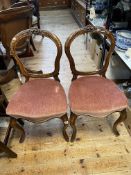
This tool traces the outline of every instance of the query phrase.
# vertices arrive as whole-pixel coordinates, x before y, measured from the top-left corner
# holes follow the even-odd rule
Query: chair
[[[39,5],[39,1],[37,0],[30,0],[22,1],[18,0],[20,1],[16,1],[11,5],[12,9],[14,7],[29,6],[32,7],[33,11],[32,20],[32,26],[38,25],[37,26],[40,30],[40,20]]]
[[[1,41],[3,45],[6,50],[6,54],[10,61],[10,43],[15,34],[16,34],[21,31],[27,29],[31,27],[31,26],[32,8],[26,7],[19,7],[15,8],[11,8],[6,10],[4,10],[0,12],[0,27]],[[28,55],[29,55],[31,51],[29,47],[29,42],[27,43],[26,41],[26,44],[24,43],[20,45],[19,50],[23,50],[25,47]]]
[[[14,158],[18,157],[17,156],[17,154],[10,149],[10,147],[9,149],[6,142],[5,144],[5,140],[3,141],[4,142],[0,141],[0,155],[2,153],[6,153],[9,157]],[[8,103],[6,98],[2,92],[0,88],[0,116],[3,116],[1,117],[5,116],[6,116],[6,115],[5,111]]]
[[[86,27],[77,31],[70,35],[66,41],[65,46],[65,52],[68,58],[73,76],[72,82],[69,91],[69,95],[70,107],[71,111],[70,124],[73,130],[73,135],[72,133],[71,141],[74,141],[76,136],[76,128],[75,124],[76,120],[79,115],[86,115],[86,116],[102,118],[108,116],[113,113],[116,112],[120,112],[120,117],[116,121],[113,126],[113,131],[115,135],[119,135],[117,128],[118,123],[123,122],[126,118],[127,99],[124,94],[119,89],[115,84],[114,82],[106,78],[105,74],[108,67],[109,61],[110,58],[113,52],[115,45],[115,40],[112,33],[104,29],[99,27],[97,28],[90,25]],[[105,36],[110,41],[109,50],[108,54],[106,55],[104,64],[102,68],[96,71],[90,72],[83,72],[76,70],[75,63],[70,50],[71,45],[74,39],[80,35],[85,34],[90,32],[93,34],[99,34]],[[77,77],[80,76],[82,77]]]
[[[63,122],[64,125],[63,130],[63,135],[66,141],[70,141],[66,132],[66,128],[68,127],[68,118],[66,113],[67,109],[67,107],[66,96],[63,88],[59,82],[59,77],[58,79],[59,72],[59,68],[60,60],[62,53],[62,46],[60,41],[57,36],[47,31],[36,29],[30,29],[23,31],[18,34],[12,39],[11,46],[11,53],[20,69],[21,74],[26,77],[26,83],[22,85],[18,91],[16,93],[11,99],[6,109],[6,114],[10,116],[11,117],[9,126],[6,138],[5,139],[7,143],[10,135],[10,131],[13,129],[19,129],[22,133],[20,140],[20,142],[23,142],[25,137],[25,132],[21,124],[24,124],[22,123],[21,123],[20,119],[25,120],[27,120],[35,123],[38,122],[44,122],[51,119],[56,118],[60,118]],[[51,39],[55,44],[57,48],[57,53],[55,61],[54,71],[50,73],[46,74],[40,74],[28,72],[29,71],[25,68],[17,54],[16,49],[17,45],[21,40],[29,38],[35,34],[40,35]],[[55,79],[50,79],[50,77],[52,77]],[[33,79],[32,78],[34,79],[29,81],[29,79]]]

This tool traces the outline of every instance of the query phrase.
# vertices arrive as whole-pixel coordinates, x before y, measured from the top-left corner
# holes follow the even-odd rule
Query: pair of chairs
[[[57,117],[63,121],[63,135],[66,141],[70,140],[67,133],[66,129],[70,122],[73,132],[71,138],[72,143],[75,139],[76,135],[76,125],[75,127],[76,120],[79,115],[87,115],[91,117],[105,117],[115,112],[120,112],[120,117],[116,121],[113,126],[113,130],[116,135],[119,135],[117,128],[118,123],[123,122],[126,118],[127,100],[125,96],[111,80],[106,79],[105,74],[109,63],[109,59],[113,52],[115,45],[115,41],[113,35],[108,31],[102,28],[97,27],[88,26],[86,28],[80,29],[69,36],[65,44],[65,52],[69,61],[73,76],[72,82],[69,91],[69,103],[71,114],[70,118],[68,121],[67,112],[67,102],[65,93],[63,88],[60,83],[59,77],[60,59],[62,55],[62,44],[57,36],[49,32],[44,30],[34,29],[30,29],[23,31],[19,33],[12,39],[11,46],[11,54],[16,62],[20,69],[21,74],[25,77],[26,81],[11,99],[6,109],[7,116],[10,116],[10,121],[7,134],[5,139],[5,143],[7,143],[9,138],[10,132],[13,129],[19,129],[22,133],[20,138],[20,142],[23,142],[25,137],[25,132],[23,128],[23,120],[27,120],[33,122],[43,122]],[[57,48],[57,53],[55,61],[55,68],[53,72],[45,74],[40,74],[28,72],[28,71],[24,66],[17,54],[16,49],[19,42],[24,39],[30,38],[33,35],[41,35],[42,37],[46,37],[52,40],[55,44]],[[110,47],[103,66],[100,70],[92,72],[81,72],[76,69],[74,60],[71,53],[70,48],[71,44],[76,37],[83,34],[89,33],[89,32],[103,35],[110,40]],[[55,79],[50,79],[51,76]]]

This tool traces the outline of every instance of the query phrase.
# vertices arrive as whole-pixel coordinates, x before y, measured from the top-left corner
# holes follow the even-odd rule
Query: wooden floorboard
[[[62,136],[62,122],[58,119],[54,119],[43,124],[33,124],[29,122],[25,122],[26,139],[21,145],[19,142],[19,133],[17,132],[13,133],[9,145],[11,149],[15,151],[19,156],[15,159],[10,159],[3,156],[0,160],[0,175],[41,175],[131,175],[131,139],[129,134],[123,123],[118,126],[118,129],[120,133],[119,137],[114,136],[112,129],[112,125],[118,116],[118,114],[114,114],[105,119],[92,118],[81,116],[78,118],[77,123],[78,132],[76,140],[74,143],[69,143],[65,142]],[[60,39],[63,45],[69,34],[79,28],[75,22],[71,15],[70,10],[66,9],[67,10],[45,11],[41,11],[41,28],[48,30],[56,34]],[[43,72],[47,72],[53,69],[53,62],[56,51],[53,44],[48,39],[39,37],[35,37],[34,39],[37,50],[35,53],[35,57],[31,58],[23,58],[23,63],[28,67],[35,70],[42,70]],[[82,36],[74,42],[72,49],[73,55],[74,55],[77,67],[81,70],[92,70],[96,68],[92,61],[88,52],[85,48],[84,41],[86,39]],[[60,78],[67,95],[71,78],[72,77],[68,61],[64,53],[64,48],[61,61]],[[20,86],[19,80],[15,79],[3,88],[9,101],[11,97]],[[7,120],[3,120],[2,127],[0,127],[1,138],[3,138],[8,122],[8,118]],[[68,128],[69,135],[71,135],[71,129]]]

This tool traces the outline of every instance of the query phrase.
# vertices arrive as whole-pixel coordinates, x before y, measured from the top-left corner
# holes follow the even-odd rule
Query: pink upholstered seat
[[[22,115],[22,118],[26,118],[28,120],[45,120],[49,118],[53,118],[54,116],[59,117],[66,113],[67,108],[66,97],[63,88],[60,84],[60,83],[52,79],[45,79],[41,78],[43,79],[37,79],[29,81],[23,85],[21,87],[16,93],[10,101],[8,106],[7,107],[6,111],[8,115],[14,116],[19,119]]]
[[[109,114],[116,111],[121,111],[127,107],[127,100],[125,96],[119,89],[115,84],[115,83],[110,80],[107,79],[99,76],[85,76],[87,77],[82,77],[72,82],[69,92],[69,97],[71,110],[76,114],[86,114],[91,116],[100,117],[104,117]]]

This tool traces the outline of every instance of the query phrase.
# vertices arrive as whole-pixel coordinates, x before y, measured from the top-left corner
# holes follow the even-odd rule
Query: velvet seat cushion
[[[69,97],[70,105],[72,112],[73,112],[79,115],[79,114],[83,114],[92,116],[97,117],[104,117],[116,111],[120,111],[127,107],[127,100],[124,94],[117,86],[114,82],[103,77],[97,76],[85,76],[87,77],[83,77],[76,79],[78,80],[73,81],[70,87],[69,92]]]
[[[9,115],[13,116],[17,118],[25,118],[29,120],[45,120],[51,117],[59,117],[66,113],[67,107],[66,96],[63,88],[60,84],[60,83],[52,79],[45,79],[41,78],[43,79],[36,79],[29,81],[20,87],[20,88],[16,93],[11,99],[7,107],[6,112]]]

